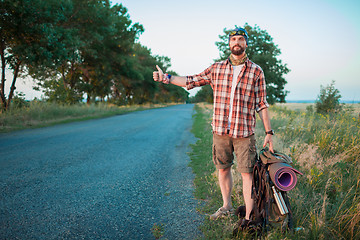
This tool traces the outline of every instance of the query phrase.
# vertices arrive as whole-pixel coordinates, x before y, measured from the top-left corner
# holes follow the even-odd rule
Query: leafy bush
[[[16,94],[13,98],[10,106],[11,106],[12,109],[18,109],[26,107],[30,107],[28,106],[30,105],[28,101],[26,101],[25,96],[25,94],[21,92],[17,93]]]
[[[335,81],[331,81],[333,82],[329,85],[325,87],[321,86],[320,94],[316,102],[315,108],[317,113],[332,113],[341,111],[342,107],[340,103],[340,99],[341,97],[340,92],[339,90],[335,88]]]

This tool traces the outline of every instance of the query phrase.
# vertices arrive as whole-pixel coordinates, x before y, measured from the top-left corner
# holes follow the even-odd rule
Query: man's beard
[[[236,56],[239,56],[243,54],[245,50],[245,49],[238,45],[233,46],[231,49],[230,48],[232,54]],[[235,47],[240,47],[236,50],[235,51]]]

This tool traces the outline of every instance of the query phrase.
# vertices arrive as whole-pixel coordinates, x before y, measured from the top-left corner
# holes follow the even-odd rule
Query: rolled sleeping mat
[[[276,187],[282,191],[289,191],[294,188],[297,182],[297,178],[296,174],[304,175],[302,173],[297,170],[293,168],[288,164],[284,163],[274,163],[269,165],[269,174],[271,179],[275,185]]]

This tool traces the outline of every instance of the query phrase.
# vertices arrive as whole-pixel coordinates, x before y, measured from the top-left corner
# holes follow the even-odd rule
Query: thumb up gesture
[[[153,77],[154,81],[161,82],[163,82],[164,78],[164,74],[160,67],[157,64],[156,67],[158,71],[154,71],[153,73]]]

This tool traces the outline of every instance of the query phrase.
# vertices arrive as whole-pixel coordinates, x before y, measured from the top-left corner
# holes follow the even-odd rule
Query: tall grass
[[[359,160],[360,148],[360,119],[346,111],[332,115],[323,115],[307,111],[294,111],[277,107],[272,107],[272,125],[277,131],[276,148],[290,155],[300,170],[305,173],[305,177],[301,177],[298,186],[291,192],[294,214],[297,218],[297,225],[303,227],[309,239],[360,239],[360,184],[359,180],[360,172]]]
[[[355,114],[344,112],[332,116],[316,114],[310,111],[295,111],[275,106],[270,108],[272,128],[277,132],[274,138],[274,148],[291,156],[295,167],[305,174],[299,177],[297,186],[288,193],[294,217],[296,230],[295,232],[282,233],[277,230],[270,231],[263,239],[360,239],[360,162],[359,158],[360,152],[360,121]],[[202,167],[194,170],[197,175],[196,185],[197,191],[201,192],[200,198],[205,200],[205,207],[199,210],[210,214],[221,205],[221,196],[215,169],[211,167],[211,133],[210,126],[211,111],[205,110],[212,107],[201,105],[197,105],[198,114],[194,116],[194,128],[195,136],[199,138],[198,142],[194,145],[191,157],[193,168],[198,164]],[[205,220],[202,230],[206,239],[232,239],[231,232],[236,221],[235,217],[216,221]],[[237,173],[233,172],[235,184],[233,196],[233,202],[235,206],[243,205],[241,189],[241,180]],[[260,120],[256,128],[257,143],[258,149],[262,145],[264,137],[264,130]],[[242,234],[239,238],[247,238],[247,234]]]
[[[120,107],[115,105],[104,103],[100,103],[89,105],[85,104],[67,105],[63,105],[55,103],[37,101],[33,101],[26,107],[11,109],[5,112],[0,112],[0,132],[6,132],[19,129],[39,127],[68,122],[111,116],[119,114],[123,114],[129,112],[152,108],[161,107],[166,105],[140,105],[122,106]]]

